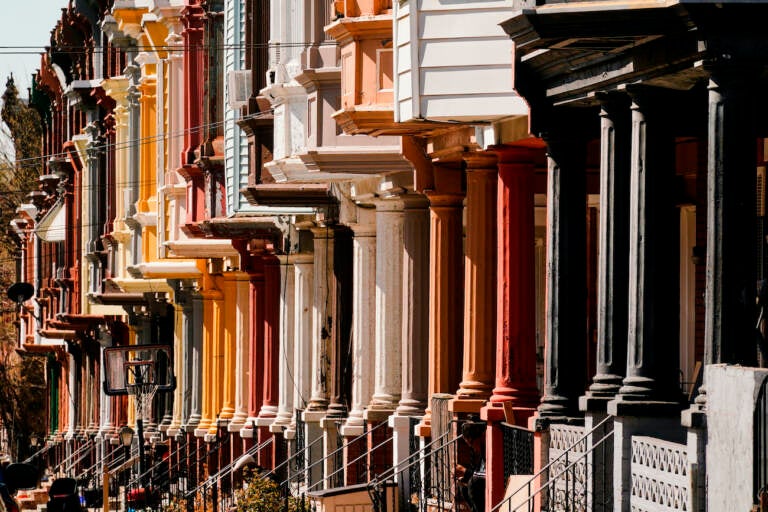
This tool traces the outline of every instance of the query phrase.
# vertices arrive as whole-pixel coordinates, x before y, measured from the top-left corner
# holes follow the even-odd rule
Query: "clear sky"
[[[0,0],[3,5],[3,12],[0,18],[0,63],[0,91],[4,89],[7,78],[12,71],[21,96],[26,97],[32,74],[39,68],[40,54],[50,40],[50,33],[61,16],[61,9],[68,4],[68,0]],[[5,48],[24,46],[32,48]]]

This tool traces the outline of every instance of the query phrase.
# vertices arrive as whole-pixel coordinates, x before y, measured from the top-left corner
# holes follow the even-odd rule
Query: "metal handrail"
[[[608,416],[592,427],[590,431],[584,434],[558,456],[543,467],[537,472],[525,483],[508,496],[503,499],[492,508],[490,512],[496,512],[506,503],[520,492],[526,489],[530,492],[531,484],[540,476],[545,472],[548,472],[553,465],[561,459],[567,456],[575,447],[585,442],[598,429],[608,422],[614,419],[612,416]],[[566,471],[571,468],[574,464],[591,453],[603,442],[609,437],[613,435],[613,430],[612,430],[591,447],[591,450],[585,452],[571,464],[555,476],[550,478],[533,493],[529,495],[528,499],[513,510],[518,510],[522,505],[529,504],[530,500],[540,493]]]
[[[275,437],[271,437],[259,445],[256,445],[248,450],[238,457],[238,459],[233,461],[213,475],[210,476],[194,490],[191,492],[196,492],[201,489],[213,485],[221,480],[227,472],[231,472],[233,468],[239,459],[244,456],[257,454],[266,447],[273,443]]]
[[[440,436],[404,459],[401,463],[389,469],[380,475],[377,475],[376,478],[368,483],[377,483],[380,478],[384,483],[388,478],[393,477],[418,463],[422,462],[427,457],[438,451],[447,447],[457,442],[460,438],[460,435],[427,452],[426,450],[452,433],[450,430],[445,432]],[[402,467],[402,463],[417,455],[419,455],[418,459],[411,462]],[[425,453],[421,455],[423,451]]]
[[[323,440],[323,436],[318,436],[317,438],[307,445],[302,449],[298,451],[290,457],[269,471],[262,474],[260,478],[267,478],[273,475],[276,471],[292,461],[301,454],[303,454],[313,446],[319,441]],[[307,469],[314,467],[310,466],[305,469]],[[286,480],[280,484],[286,483]]]
[[[58,471],[64,466],[68,465],[71,460],[80,455],[80,453],[89,447],[93,439],[89,437],[84,444],[80,446],[80,447],[73,451],[73,453],[66,457],[61,461],[53,468],[54,472]]]
[[[34,458],[39,456],[45,453],[51,449],[54,445],[54,443],[49,443],[51,444],[46,443],[42,448],[31,455],[22,462],[25,463],[30,463]]]
[[[310,491],[316,487],[319,483],[324,483],[339,472],[344,470],[346,466],[353,464],[366,457],[369,453],[374,451],[393,440],[393,436],[390,436],[367,452],[361,455],[322,479],[316,482],[306,489]],[[318,463],[323,462],[332,456],[333,456],[351,444],[373,432],[380,427],[387,424],[386,422],[381,422],[372,429],[360,435],[349,441],[344,443],[338,448],[323,458],[310,465],[307,469],[309,469]]]
[[[63,460],[54,468],[54,473],[60,471],[68,475],[84,457],[95,447],[95,443],[94,439],[89,437],[84,444]],[[77,456],[78,458],[73,462],[72,462]]]
[[[224,475],[232,470],[237,461],[234,461],[229,464],[215,473],[214,475],[211,475],[194,489],[188,492],[187,496],[196,493],[204,488],[209,487],[219,482]],[[274,438],[272,436],[262,443],[251,448],[241,455],[238,459],[243,456],[248,455],[253,455],[258,453],[273,442]]]
[[[106,465],[105,460],[109,457],[110,453],[114,453],[118,450],[113,450],[109,453],[105,450],[102,456],[92,465],[81,472],[78,481],[86,477],[90,477],[91,473],[95,473],[96,469],[101,465]],[[117,460],[120,458],[125,458],[122,454],[118,454],[115,458]]]

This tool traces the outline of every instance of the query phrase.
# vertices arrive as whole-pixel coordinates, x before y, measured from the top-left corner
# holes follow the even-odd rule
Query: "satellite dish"
[[[34,294],[34,288],[31,284],[24,282],[19,282],[12,285],[7,291],[7,295],[11,300],[20,305],[27,300],[31,298]]]

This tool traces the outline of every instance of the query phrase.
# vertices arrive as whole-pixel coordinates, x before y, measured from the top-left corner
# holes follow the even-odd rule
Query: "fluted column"
[[[325,434],[321,426],[321,420],[325,418],[330,400],[330,388],[331,368],[330,364],[331,350],[331,320],[333,313],[332,290],[334,251],[333,237],[335,231],[330,227],[311,228],[314,236],[314,280],[312,354],[312,392],[310,402],[303,414],[306,429],[305,442],[308,446]],[[317,442],[308,452],[306,459],[307,467],[313,466],[308,475],[309,484],[313,485],[323,477],[324,467],[317,462],[324,457],[323,443]]]
[[[223,290],[224,294],[223,313],[224,344],[223,359],[223,387],[222,406],[219,420],[226,420],[227,424],[233,419],[235,413],[236,391],[236,383],[238,374],[236,370],[238,350],[238,324],[240,323],[239,314],[241,310],[236,301],[226,299],[238,297],[238,283],[244,282],[248,275],[242,272],[225,272],[223,276]]]
[[[575,136],[573,132],[566,133],[568,127],[574,128],[575,123],[569,123],[564,119],[563,131],[549,134],[546,139],[548,166],[547,197],[547,277],[545,370],[544,395],[538,409],[540,418],[545,418],[550,421],[559,421],[577,415],[577,397],[583,393],[586,382],[586,277],[586,202],[585,169],[586,146],[583,140]]]
[[[249,305],[250,326],[249,331],[249,360],[248,365],[249,369],[248,388],[248,416],[245,427],[241,431],[241,438],[254,438],[253,427],[262,404],[264,336],[264,278],[263,269],[259,257],[254,257],[254,268],[249,271],[250,281],[249,292],[250,296]]]
[[[536,347],[534,231],[534,161],[531,149],[500,146],[494,149],[498,157],[497,226],[497,279],[496,384],[491,401],[494,405],[510,401],[516,410],[516,419],[523,424],[536,408],[539,396],[536,381]]]
[[[328,320],[331,316],[329,300],[330,291],[329,286],[333,271],[332,265],[333,259],[333,230],[329,227],[312,228],[314,239],[314,278],[313,323],[312,360],[313,369],[312,392],[307,411],[323,411],[327,409],[329,403],[330,349],[330,327]]]
[[[236,308],[235,315],[235,341],[234,379],[235,383],[234,396],[234,414],[228,426],[229,432],[239,432],[245,425],[248,415],[248,389],[250,352],[249,339],[250,326],[249,303],[249,275],[244,272],[233,273],[235,281],[235,303],[231,306]]]
[[[463,205],[464,195],[461,191],[461,169],[436,168],[436,173],[447,174],[453,178],[455,185],[451,191],[431,192],[427,194],[430,204],[429,283],[429,349],[428,390],[429,398],[436,393],[448,393],[457,388],[460,378],[461,351],[457,349],[462,346],[463,326]],[[431,412],[428,407],[417,432],[420,436],[427,437],[431,436]]]
[[[587,410],[598,408],[604,412],[606,400],[612,398],[619,390],[626,367],[629,255],[629,191],[630,137],[631,133],[629,99],[626,95],[602,97],[600,115],[601,125],[599,251],[597,305],[597,347],[596,370],[592,384],[584,397],[580,398],[580,409]]]
[[[256,426],[269,426],[275,420],[278,410],[278,383],[279,361],[278,357],[280,340],[279,335],[280,323],[279,319],[280,309],[281,275],[279,258],[271,256],[264,259],[264,330],[263,375],[263,394],[262,405],[256,422]]]
[[[280,264],[280,284],[279,345],[279,396],[277,417],[269,429],[273,432],[281,433],[293,420],[295,371],[296,367],[294,358],[295,326],[295,303],[294,296],[295,290],[294,267],[294,256],[278,256]]]
[[[184,304],[184,332],[188,344],[185,353],[185,387],[190,390],[190,397],[184,427],[186,432],[193,432],[200,423],[202,416],[203,336],[203,301],[201,295],[195,292],[190,294],[190,300]]]
[[[293,256],[294,272],[294,295],[295,307],[293,332],[295,336],[294,347],[294,373],[293,402],[296,409],[303,411],[307,405],[310,398],[312,378],[312,355],[314,259],[313,254],[298,254]],[[294,417],[285,434],[287,438],[291,438],[295,433],[296,424]]]
[[[631,92],[632,141],[631,146],[629,275],[628,346],[626,374],[616,400],[609,403],[609,413],[623,415],[621,405],[628,402],[663,401],[679,402],[679,323],[678,286],[669,283],[677,283],[678,254],[677,231],[679,224],[674,199],[675,154],[674,136],[666,119],[667,105],[662,96],[644,89],[636,89]]]
[[[350,343],[352,312],[352,232],[346,227],[338,225],[334,231],[333,250],[333,268],[332,279],[329,284],[330,288],[329,301],[332,308],[333,322],[331,328],[331,358],[330,401],[327,417],[336,420],[346,417],[347,407],[350,397],[351,372],[349,367],[348,356],[350,352]]]
[[[494,153],[483,152],[465,154],[467,191],[464,284],[464,308],[463,377],[458,389],[456,400],[451,402],[451,410],[456,413],[478,413],[491,394],[494,380],[494,359],[496,332],[496,307],[497,179],[497,159]]]
[[[366,414],[367,420],[371,411],[383,412],[385,417],[396,408],[400,398],[401,388],[401,378],[403,271],[403,239],[405,217],[404,203],[400,197],[379,200],[376,204],[376,320],[374,367],[374,393]]]
[[[748,68],[712,63],[707,65],[711,73],[708,89],[709,117],[708,125],[707,248],[706,268],[704,364],[728,363],[755,364],[755,351],[750,343],[742,341],[754,338],[755,301],[755,222],[753,206],[755,202],[755,174],[747,171],[756,168],[754,145],[756,138],[754,77]],[[696,401],[704,404],[704,396],[699,396]]]
[[[342,431],[345,435],[359,435],[363,433],[364,419],[364,409],[370,402],[373,390],[374,374],[373,356],[371,352],[372,342],[375,338],[376,292],[376,224],[352,225],[353,235],[353,323],[352,346],[352,407]]]
[[[408,416],[420,416],[424,414],[428,393],[427,384],[429,347],[428,342],[429,296],[429,218],[427,209],[428,201],[426,197],[414,195],[406,199],[403,233],[404,244],[403,261],[403,310],[402,333],[402,380],[401,397],[397,410],[397,415]]]
[[[675,203],[675,140],[668,114],[673,107],[664,92],[654,88],[633,87],[629,92],[631,99],[631,121],[632,125],[630,166],[628,317],[626,375],[616,397],[607,404],[607,412],[614,417],[613,450],[617,461],[630,461],[632,436],[658,430],[661,438],[680,426],[681,391],[679,385],[679,248],[678,239],[679,215]],[[615,464],[613,474],[614,510],[629,511],[631,490],[633,483],[629,464]]]
[[[166,435],[170,438],[175,438],[179,432],[184,418],[184,392],[186,385],[185,351],[187,350],[186,344],[185,313],[184,315],[185,305],[189,299],[187,293],[182,290],[180,280],[170,280],[174,290],[173,300],[174,322],[174,340],[173,344],[174,364],[174,374],[177,384],[172,396],[172,419],[166,431]]]

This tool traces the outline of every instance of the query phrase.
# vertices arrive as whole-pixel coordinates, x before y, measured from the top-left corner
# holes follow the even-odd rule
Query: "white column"
[[[237,338],[236,345],[235,372],[235,412],[228,426],[228,432],[238,432],[245,426],[248,415],[248,389],[250,350],[249,340],[250,332],[250,280],[250,276],[246,273],[238,273],[236,284],[236,334]]]
[[[364,409],[370,402],[373,389],[373,356],[370,342],[375,339],[376,301],[376,226],[372,224],[351,226],[354,234],[353,245],[353,311],[352,344],[352,407],[342,431],[344,436],[357,436],[363,434],[364,418]]]
[[[106,440],[115,429],[115,427],[112,423],[112,405],[113,397],[107,395],[104,391],[103,386],[99,385],[99,401],[100,411],[99,411],[101,423],[98,435],[101,439]],[[112,338],[108,329],[102,326],[99,331],[99,342],[101,346],[100,352],[101,356],[100,375],[103,381],[105,368],[104,357],[104,348],[112,345]]]
[[[270,432],[281,433],[291,422],[293,417],[294,401],[294,392],[293,387],[295,371],[294,348],[295,338],[294,334],[295,324],[294,320],[295,308],[294,294],[295,290],[295,273],[293,263],[293,256],[278,256],[280,263],[280,284],[281,288],[280,299],[279,344],[279,369],[278,412],[275,420],[270,427]]]
[[[311,229],[314,236],[314,265],[315,269],[314,280],[312,349],[312,392],[307,411],[325,411],[329,403],[330,352],[331,334],[331,327],[328,323],[328,318],[332,315],[330,295],[330,283],[333,271],[333,229],[328,227],[320,227]]]
[[[406,199],[405,220],[403,233],[402,278],[403,282],[402,331],[402,381],[401,398],[397,411],[398,415],[411,416],[423,416],[427,404],[429,313],[429,229],[428,198],[414,194]]]
[[[183,410],[184,388],[182,384],[184,381],[184,359],[183,352],[185,349],[184,336],[185,332],[184,327],[184,321],[183,306],[179,303],[183,300],[177,300],[179,295],[177,286],[175,287],[174,300],[174,315],[173,370],[177,385],[173,393],[173,406],[172,419],[166,430],[167,437],[174,437],[179,433],[182,422]]]
[[[69,440],[73,439],[75,434],[77,398],[78,397],[77,384],[77,378],[76,374],[78,369],[76,362],[72,354],[67,354],[68,360],[68,399],[69,405],[67,430],[65,435],[65,439]]]
[[[401,356],[403,293],[403,240],[405,216],[403,200],[398,198],[380,200],[376,204],[376,224],[377,228],[376,247],[376,320],[374,368],[375,385],[374,394],[368,411],[394,411],[399,402],[401,390]]]
[[[313,315],[314,258],[312,254],[299,254],[292,257],[294,268],[294,302],[295,312],[293,316],[294,324],[293,332],[294,336],[294,369],[293,404],[296,409],[304,409],[307,405],[310,397],[312,377],[312,362],[311,358]],[[285,432],[286,438],[292,439],[295,434],[295,418],[292,418],[291,424]]]
[[[319,442],[315,443],[316,439],[324,434],[320,422],[325,417],[329,402],[329,391],[331,343],[331,326],[327,320],[333,315],[330,284],[333,278],[333,241],[334,233],[331,227],[311,228],[314,236],[314,285],[312,343],[312,390],[310,402],[303,414],[306,431],[305,440],[306,446],[312,445],[305,457],[307,467],[313,466],[308,475],[310,486],[323,478],[323,465],[317,462],[324,457],[323,443]]]
[[[402,270],[403,302],[401,371],[402,375],[401,399],[394,415],[389,417],[389,425],[393,430],[393,463],[397,466],[406,466],[410,452],[411,417],[423,416],[426,407],[428,374],[429,272],[429,230],[428,201],[426,197],[414,195],[406,198],[405,220],[403,234]],[[411,485],[407,471],[403,471],[395,477],[406,496],[411,496]]]

